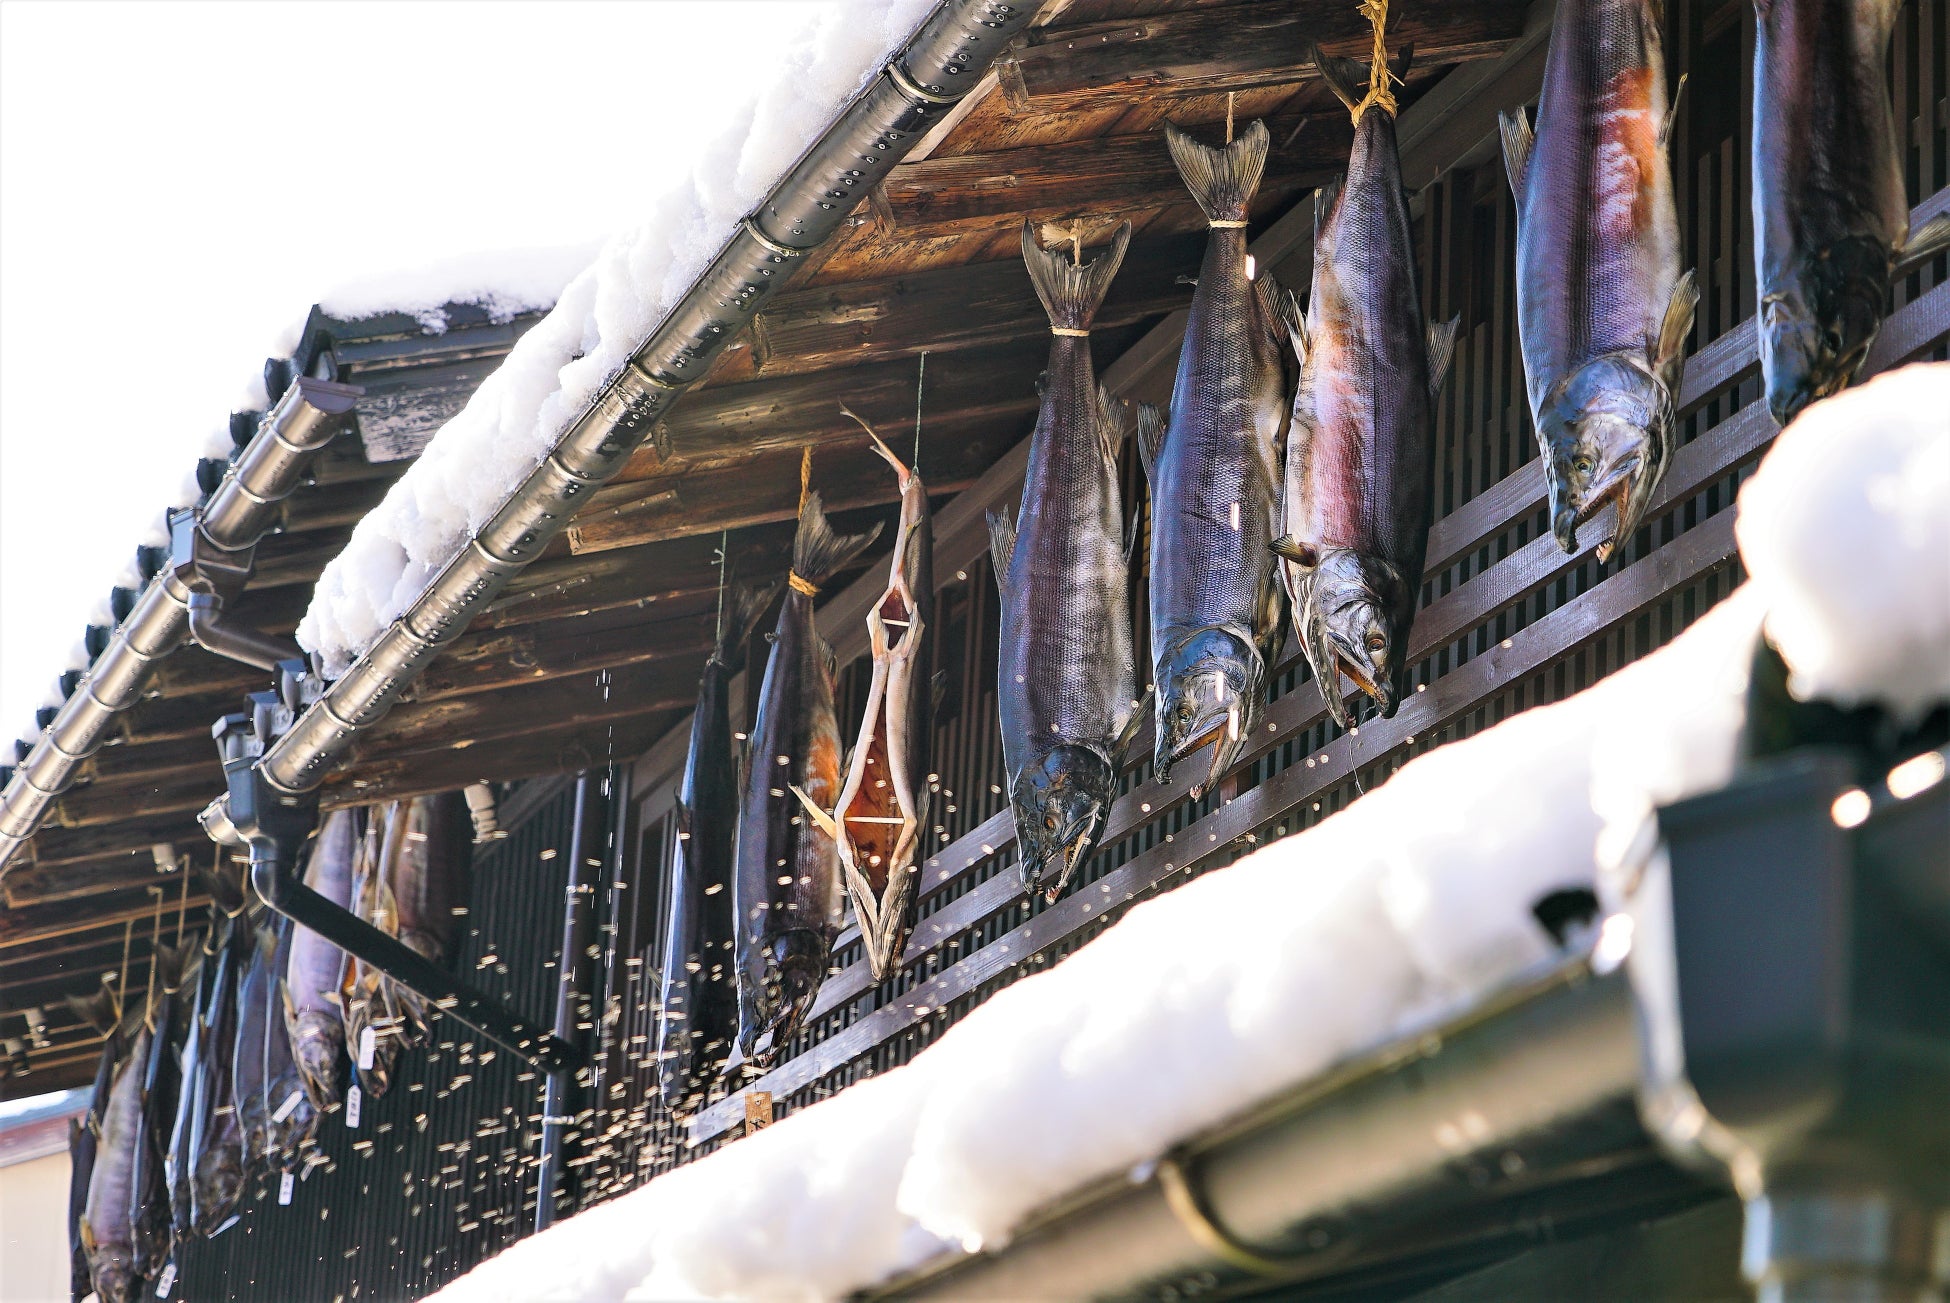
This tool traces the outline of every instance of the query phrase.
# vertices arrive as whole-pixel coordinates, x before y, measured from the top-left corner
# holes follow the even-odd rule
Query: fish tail
[[[823,509],[820,496],[816,491],[808,491],[801,502],[792,563],[793,577],[815,590],[867,548],[880,534],[883,525],[877,523],[863,534],[843,537],[834,531]]]
[[[1228,146],[1206,147],[1172,124],[1164,126],[1168,146],[1176,168],[1210,223],[1242,223],[1247,219],[1249,207],[1261,183],[1270,138],[1263,121],[1253,121]]]
[[[105,1036],[116,1026],[115,996],[112,988],[105,984],[92,996],[79,996],[69,995],[65,997],[72,1011],[86,1023]]]
[[[1059,250],[1045,250],[1038,244],[1032,224],[1025,218],[1022,229],[1022,248],[1025,264],[1052,327],[1063,330],[1088,330],[1123,260],[1132,232],[1131,222],[1122,222],[1113,236],[1110,247],[1088,263],[1081,263],[1073,256],[1067,257]]]
[[[163,994],[173,994],[180,989],[192,955],[198,947],[193,941],[175,946],[160,942],[155,945],[155,969],[157,984]]]
[[[738,652],[749,639],[760,618],[778,593],[780,585],[775,582],[767,585],[738,585],[727,594],[725,610],[716,633],[711,660],[730,667]]]

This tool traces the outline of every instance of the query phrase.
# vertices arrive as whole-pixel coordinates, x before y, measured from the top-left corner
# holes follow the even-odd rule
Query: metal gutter
[[[991,1298],[1214,1297],[1335,1274],[1389,1255],[1406,1228],[1456,1235],[1499,1193],[1522,1200],[1558,1182],[1625,1178],[1635,1197],[1693,1197],[1653,1156],[1634,1109],[1639,1070],[1632,995],[1623,972],[1612,966],[1600,975],[1583,956],[1518,982],[1468,1014],[1376,1051],[1255,1111],[1187,1142],[1163,1160],[1093,1185],[1042,1211],[995,1252],[950,1252],[864,1295],[871,1298]],[[1520,1216],[1537,1217],[1534,1199]]]
[[[175,651],[190,635],[192,593],[173,569],[163,569],[153,577],[10,780],[0,801],[0,872],[32,837],[47,811],[70,784],[78,767],[103,744],[116,715],[138,702],[158,662]],[[282,501],[299,485],[313,457],[328,444],[335,430],[332,418],[348,412],[361,391],[356,387],[305,377],[296,379],[259,423],[255,434],[226,470],[220,483],[187,525],[215,555],[246,555],[276,520]]]
[[[294,795],[314,790],[362,732],[376,723],[447,644],[566,526],[573,512],[618,471],[685,389],[703,377],[716,357],[790,277],[795,263],[834,235],[856,204],[976,85],[1001,51],[1035,16],[1032,0],[945,0],[874,81],[860,93],[745,221],[719,256],[565,433],[551,452],[403,613],[262,756],[258,770],[273,788]]]

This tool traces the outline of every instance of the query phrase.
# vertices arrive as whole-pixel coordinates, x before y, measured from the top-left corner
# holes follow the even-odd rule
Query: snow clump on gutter
[[[327,677],[337,677],[409,606],[443,565],[495,512],[719,253],[751,211],[933,10],[931,0],[840,0],[816,9],[778,67],[753,69],[735,50],[736,23],[726,24],[727,49],[698,54],[735,64],[748,98],[740,105],[737,90],[709,109],[723,127],[689,172],[677,172],[641,226],[614,239],[564,291],[552,312],[527,333],[461,411],[448,421],[379,505],[358,524],[346,548],[326,567],[296,634],[301,646],[321,656]],[[653,167],[656,159],[645,155],[636,165]]]

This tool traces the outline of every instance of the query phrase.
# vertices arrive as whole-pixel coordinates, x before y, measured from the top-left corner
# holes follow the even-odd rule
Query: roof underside
[[[1255,236],[1344,164],[1350,119],[1312,72],[1306,47],[1365,58],[1367,27],[1350,0],[1275,0],[1222,6],[1186,0],[1051,0],[1030,38],[938,133],[859,206],[847,231],[813,256],[670,419],[670,456],[645,449],[442,657],[327,783],[328,806],[564,771],[643,752],[688,711],[711,630],[721,531],[735,580],[784,578],[803,446],[815,446],[814,482],[847,527],[892,516],[896,485],[839,405],[844,402],[904,447],[913,427],[920,356],[926,352],[920,465],[934,494],[968,486],[1030,432],[1047,325],[1019,259],[1020,222],[1093,246],[1128,219],[1135,238],[1096,330],[1096,362],[1105,368],[1188,302],[1204,221],[1171,167],[1158,127],[1168,120],[1215,138],[1227,120],[1267,119],[1274,144],[1252,218]],[[157,874],[155,844],[198,858],[214,854],[194,815],[222,786],[209,727],[268,676],[189,646],[160,666],[144,702],[118,719],[118,736],[87,762],[5,882],[0,924],[0,1012],[45,1005],[49,1045],[0,1094],[36,1093],[85,1079],[97,1041],[58,1003],[122,966],[126,934],[131,986],[144,981],[159,905],[168,931],[197,888]],[[430,337],[412,316],[340,322],[315,314],[295,367],[367,387],[356,416],[289,502],[283,531],[264,539],[241,615],[275,632],[294,629],[320,572],[436,428],[463,404],[534,317],[496,323],[478,308],[451,308],[447,332]],[[1415,45],[1404,108],[1457,65],[1498,54],[1525,29],[1526,0],[1463,0],[1400,12],[1389,39]],[[1169,368],[1154,368],[1134,397],[1163,398]],[[1304,284],[1305,243],[1274,271]]]

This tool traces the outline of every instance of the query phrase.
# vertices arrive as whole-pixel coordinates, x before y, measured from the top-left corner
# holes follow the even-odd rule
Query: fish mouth
[[[1103,809],[1099,805],[1073,821],[1060,830],[1054,842],[1038,856],[1026,877],[1025,886],[1032,892],[1041,890],[1046,901],[1052,903],[1061,895],[1076,871],[1094,848],[1095,835],[1103,820]],[[1060,867],[1054,884],[1043,885],[1052,863]]]
[[[1334,657],[1335,668],[1375,703],[1380,718],[1392,718],[1399,706],[1399,700],[1392,683],[1384,679],[1379,682],[1356,651],[1342,635],[1330,632],[1328,636]],[[1344,714],[1346,706],[1338,700],[1338,693],[1329,692],[1322,694],[1333,699],[1329,705],[1340,705]],[[1352,719],[1336,718],[1341,727],[1346,728]]]
[[[824,946],[817,935],[802,928],[771,939],[766,948],[764,975],[755,981],[749,973],[740,972],[741,1009],[748,1009],[755,1017],[740,1024],[739,1047],[746,1058],[761,1067],[772,1067],[811,1008],[825,972]]]
[[[1213,786],[1230,766],[1241,747],[1243,736],[1243,705],[1235,698],[1218,708],[1209,708],[1196,716],[1182,739],[1174,742],[1167,737],[1163,763],[1155,765],[1160,783],[1168,782],[1171,769],[1209,744],[1212,749],[1211,763],[1206,778],[1190,787],[1191,795],[1196,799]]]
[[[1594,520],[1608,504],[1616,507],[1612,531],[1596,548],[1597,560],[1606,562],[1638,526],[1649,496],[1646,490],[1645,459],[1636,453],[1621,458],[1571,503],[1560,504],[1553,513],[1552,525],[1555,538],[1565,553],[1575,555],[1578,550],[1577,528]]]

